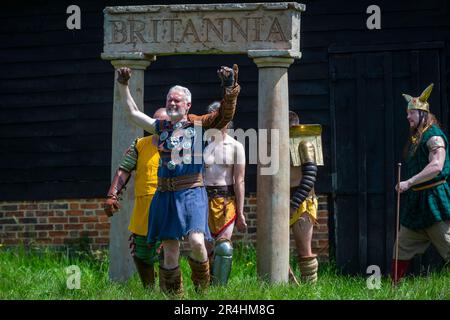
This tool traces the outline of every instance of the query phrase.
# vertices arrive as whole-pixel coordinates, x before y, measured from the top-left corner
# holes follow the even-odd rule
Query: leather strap
[[[412,187],[412,190],[415,191],[419,191],[431,188],[442,184],[446,183],[446,180],[442,180],[438,181],[434,183],[427,185],[426,185],[419,187]]]
[[[158,190],[163,192],[168,191],[176,191],[198,187],[204,186],[203,181],[203,177],[201,173],[197,174],[176,177],[168,178],[158,177]]]
[[[226,185],[224,186],[206,186],[206,190],[208,194],[208,197],[218,197],[222,198],[223,197],[230,197],[235,196],[234,190],[234,186],[232,185]]]
[[[118,199],[122,191],[125,187],[129,180],[131,175],[130,173],[124,170],[119,168],[116,172],[107,195],[107,197],[114,197]]]

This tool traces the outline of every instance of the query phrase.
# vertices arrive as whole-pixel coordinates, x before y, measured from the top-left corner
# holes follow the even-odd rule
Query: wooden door
[[[429,100],[432,112],[440,119],[447,119],[446,103],[442,103],[441,84],[441,57],[439,49],[414,49],[359,52],[339,52],[330,54],[330,74],[331,86],[330,95],[333,143],[332,149],[333,197],[336,231],[336,261],[345,273],[365,273],[368,265],[378,265],[384,273],[389,273],[395,235],[395,218],[396,198],[395,190],[397,162],[402,162],[402,150],[408,136],[408,127],[405,110],[406,102],[401,94],[406,93],[417,97],[429,83],[433,82],[435,87]],[[414,266],[439,262],[439,258],[432,249],[426,256],[415,260]]]

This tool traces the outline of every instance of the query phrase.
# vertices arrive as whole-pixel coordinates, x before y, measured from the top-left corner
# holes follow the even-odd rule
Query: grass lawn
[[[26,251],[22,248],[12,249],[0,248],[0,299],[142,299],[168,299],[156,286],[154,290],[144,290],[136,274],[126,284],[111,283],[108,278],[108,261],[107,252],[102,252],[69,254],[41,248]],[[228,287],[211,288],[207,294],[195,294],[190,277],[190,269],[186,259],[182,257],[181,261],[185,290],[184,299],[197,299],[220,300],[230,299],[261,300],[348,299],[413,299],[450,300],[450,272],[448,268],[425,277],[409,277],[396,289],[391,288],[388,278],[383,278],[380,289],[367,289],[366,277],[353,277],[340,275],[332,264],[320,264],[319,281],[315,286],[305,285],[298,286],[290,285],[269,285],[257,280],[255,250],[250,247],[236,247],[234,256],[233,267]],[[77,265],[81,271],[81,288],[77,290],[68,289],[66,283],[68,275],[64,269],[71,265]],[[294,272],[298,276],[297,265],[292,261]]]

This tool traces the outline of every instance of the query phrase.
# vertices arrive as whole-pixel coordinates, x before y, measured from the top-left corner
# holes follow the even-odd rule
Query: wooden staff
[[[300,284],[292,270],[291,266],[289,264],[289,277],[293,283],[294,282],[297,286],[300,286]]]
[[[399,221],[400,201],[400,190],[401,172],[401,168],[402,164],[398,162],[397,181],[397,197],[396,218],[396,238],[395,253],[394,282],[395,283],[397,283],[398,257],[398,243],[399,225]]]

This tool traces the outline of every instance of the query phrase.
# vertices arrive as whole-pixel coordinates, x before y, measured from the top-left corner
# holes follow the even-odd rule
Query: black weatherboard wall
[[[334,243],[336,260],[345,272],[365,272],[367,265],[378,264],[386,273],[391,256],[395,225],[395,195],[392,187],[395,182],[395,165],[401,158],[400,154],[407,132],[402,92],[418,95],[431,81],[436,84],[430,100],[432,111],[438,115],[445,130],[448,126],[449,62],[450,21],[448,1],[442,0],[418,1],[324,1],[302,1],[308,10],[302,15],[302,57],[289,68],[290,106],[299,113],[302,123],[319,123],[323,125],[324,156],[325,166],[320,168],[317,192],[330,195],[330,235]],[[113,68],[109,62],[100,59],[103,42],[103,8],[110,5],[173,4],[185,1],[46,1],[24,2],[17,1],[4,3],[0,12],[0,66],[0,153],[0,201],[104,197],[110,182],[111,134],[113,91]],[[215,69],[221,65],[240,64],[242,89],[235,121],[236,128],[257,128],[257,67],[247,56],[225,56],[182,56],[160,57],[145,72],[145,111],[150,114],[164,104],[165,94],[171,85],[178,84],[188,86],[193,92],[193,113],[202,113],[207,105],[221,96]],[[66,7],[77,3],[82,13],[81,30],[67,30],[66,25]],[[367,6],[377,4],[381,10],[381,30],[367,30]],[[247,192],[256,192],[256,165],[249,165],[247,169]],[[437,256],[431,254],[423,263],[430,261]]]

